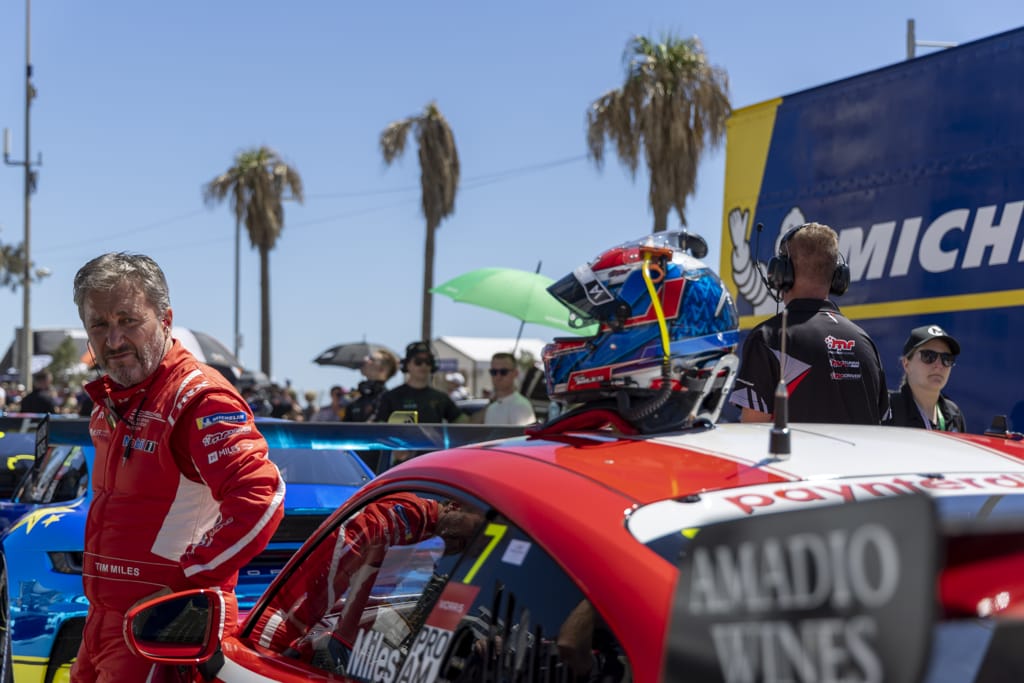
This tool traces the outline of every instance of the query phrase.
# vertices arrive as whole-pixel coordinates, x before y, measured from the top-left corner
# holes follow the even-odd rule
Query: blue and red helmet
[[[738,315],[730,294],[716,273],[700,260],[706,253],[706,244],[701,237],[681,231],[658,233],[612,248],[550,286],[547,290],[569,309],[572,324],[582,326],[599,322],[598,334],[588,338],[557,338],[543,350],[549,397],[572,403],[614,398],[628,410],[642,409],[646,398],[661,400],[645,404],[655,411],[671,396],[678,412],[680,401],[687,418],[706,417],[713,421],[718,417],[737,368]]]

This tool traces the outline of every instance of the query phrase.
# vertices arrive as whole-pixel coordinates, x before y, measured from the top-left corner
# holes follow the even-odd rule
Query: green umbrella
[[[555,281],[539,273],[509,268],[490,268],[473,270],[458,276],[432,289],[431,292],[447,296],[458,302],[468,303],[507,314],[525,323],[533,323],[580,335],[590,335],[596,333],[597,325],[580,328],[571,327],[569,323],[569,310],[546,290]]]

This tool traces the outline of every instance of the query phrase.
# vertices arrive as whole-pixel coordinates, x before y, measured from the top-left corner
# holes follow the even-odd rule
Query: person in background
[[[453,401],[465,400],[471,397],[465,386],[465,376],[459,371],[447,373],[445,377],[446,390]]]
[[[59,410],[61,414],[78,416],[79,412],[79,407],[77,399],[73,393],[69,393],[64,399]]]
[[[782,375],[788,391],[788,415],[791,422],[878,424],[888,417],[888,394],[884,373],[877,349],[867,333],[844,316],[828,296],[844,294],[849,282],[849,269],[839,252],[837,234],[829,226],[817,223],[805,223],[790,230],[781,238],[777,254],[768,264],[768,284],[785,306],[788,319],[785,337],[785,356],[782,355],[782,312],[757,325],[744,342],[739,372],[729,401],[742,409],[741,422],[769,422],[775,415],[774,396]]]
[[[289,385],[281,386],[273,382],[270,389],[271,417],[289,419],[295,419],[295,415],[301,415],[302,411],[298,401],[297,391]]]
[[[489,371],[493,387],[493,401],[485,408],[484,424],[497,425],[527,425],[537,421],[530,401],[517,390],[518,368],[513,353],[499,352],[492,356]]]
[[[43,369],[33,374],[33,390],[22,398],[20,411],[26,413],[57,413],[56,403],[52,386],[53,377],[49,370]]]
[[[891,419],[885,421],[886,425],[914,427],[941,431],[966,432],[965,419],[959,407],[941,392],[947,383],[960,351],[960,344],[938,325],[926,325],[913,329],[904,345],[901,361],[904,373],[899,389],[890,393]]]
[[[273,407],[263,388],[254,384],[248,386],[241,390],[241,394],[244,399],[255,416],[266,417],[271,415]]]
[[[148,255],[106,253],[86,263],[74,277],[74,300],[98,365],[106,373],[85,386],[95,404],[88,427],[95,450],[95,466],[91,471],[92,500],[87,515],[81,573],[89,606],[80,646],[70,676],[77,683],[128,681],[165,682],[178,679],[178,668],[148,662],[130,650],[122,633],[125,613],[135,604],[160,595],[193,588],[209,588],[220,592],[225,601],[224,635],[238,630],[235,590],[239,570],[264,550],[283,517],[284,480],[268,455],[268,447],[244,398],[218,371],[200,362],[171,335],[173,315],[165,275]]]
[[[76,396],[78,407],[78,416],[83,417],[89,417],[94,406],[94,402],[85,389],[82,387],[76,392]]]
[[[360,367],[360,371],[365,379],[358,384],[356,397],[347,408],[344,421],[349,422],[367,422],[373,419],[377,411],[381,398],[386,391],[386,383],[398,372],[399,360],[395,354],[385,349],[377,349],[365,357]]]
[[[347,406],[347,399],[345,389],[339,385],[331,386],[330,393],[330,403],[324,406],[313,416],[312,421],[317,422],[323,422],[342,421],[345,417]]]
[[[428,343],[424,341],[419,341],[408,344],[401,366],[406,375],[405,383],[383,394],[373,421],[386,422],[394,411],[407,411],[416,413],[416,423],[466,422],[469,418],[454,403],[446,393],[430,386],[431,373],[436,369],[436,359]]]
[[[308,390],[304,392],[304,398],[306,402],[306,406],[302,410],[304,421],[311,421],[313,417],[319,410],[318,401],[317,403],[318,393],[314,390]]]

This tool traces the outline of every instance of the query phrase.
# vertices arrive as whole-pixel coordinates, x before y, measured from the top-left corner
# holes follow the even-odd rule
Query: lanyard
[[[934,428],[930,417],[925,412],[915,401],[915,404],[923,421],[925,429],[932,430],[945,431],[946,427],[946,420],[938,405],[935,406],[934,413],[937,417],[937,424]]]

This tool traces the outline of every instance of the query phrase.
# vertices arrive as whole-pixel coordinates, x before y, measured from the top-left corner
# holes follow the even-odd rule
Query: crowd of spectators
[[[298,392],[289,385],[281,386],[275,383],[254,384],[240,388],[255,414],[299,421],[328,422],[384,422],[402,420],[421,422],[471,422],[491,424],[529,424],[536,420],[529,401],[519,390],[517,361],[512,353],[498,353],[491,361],[492,386],[482,389],[478,398],[469,391],[463,370],[444,374],[437,372],[437,360],[429,344],[419,340],[408,345],[404,359],[400,359],[389,351],[378,350],[366,358],[360,367],[363,378],[356,387],[347,388],[339,384],[332,385],[321,403],[322,393],[310,389],[303,393],[304,404],[300,402]],[[385,384],[400,372],[405,381],[389,389]]]
[[[92,404],[85,394],[81,383],[56,381],[50,372],[45,369],[33,374],[33,391],[27,392],[24,384],[12,381],[0,382],[0,411],[11,413],[27,412],[75,415],[88,415],[91,411]]]

